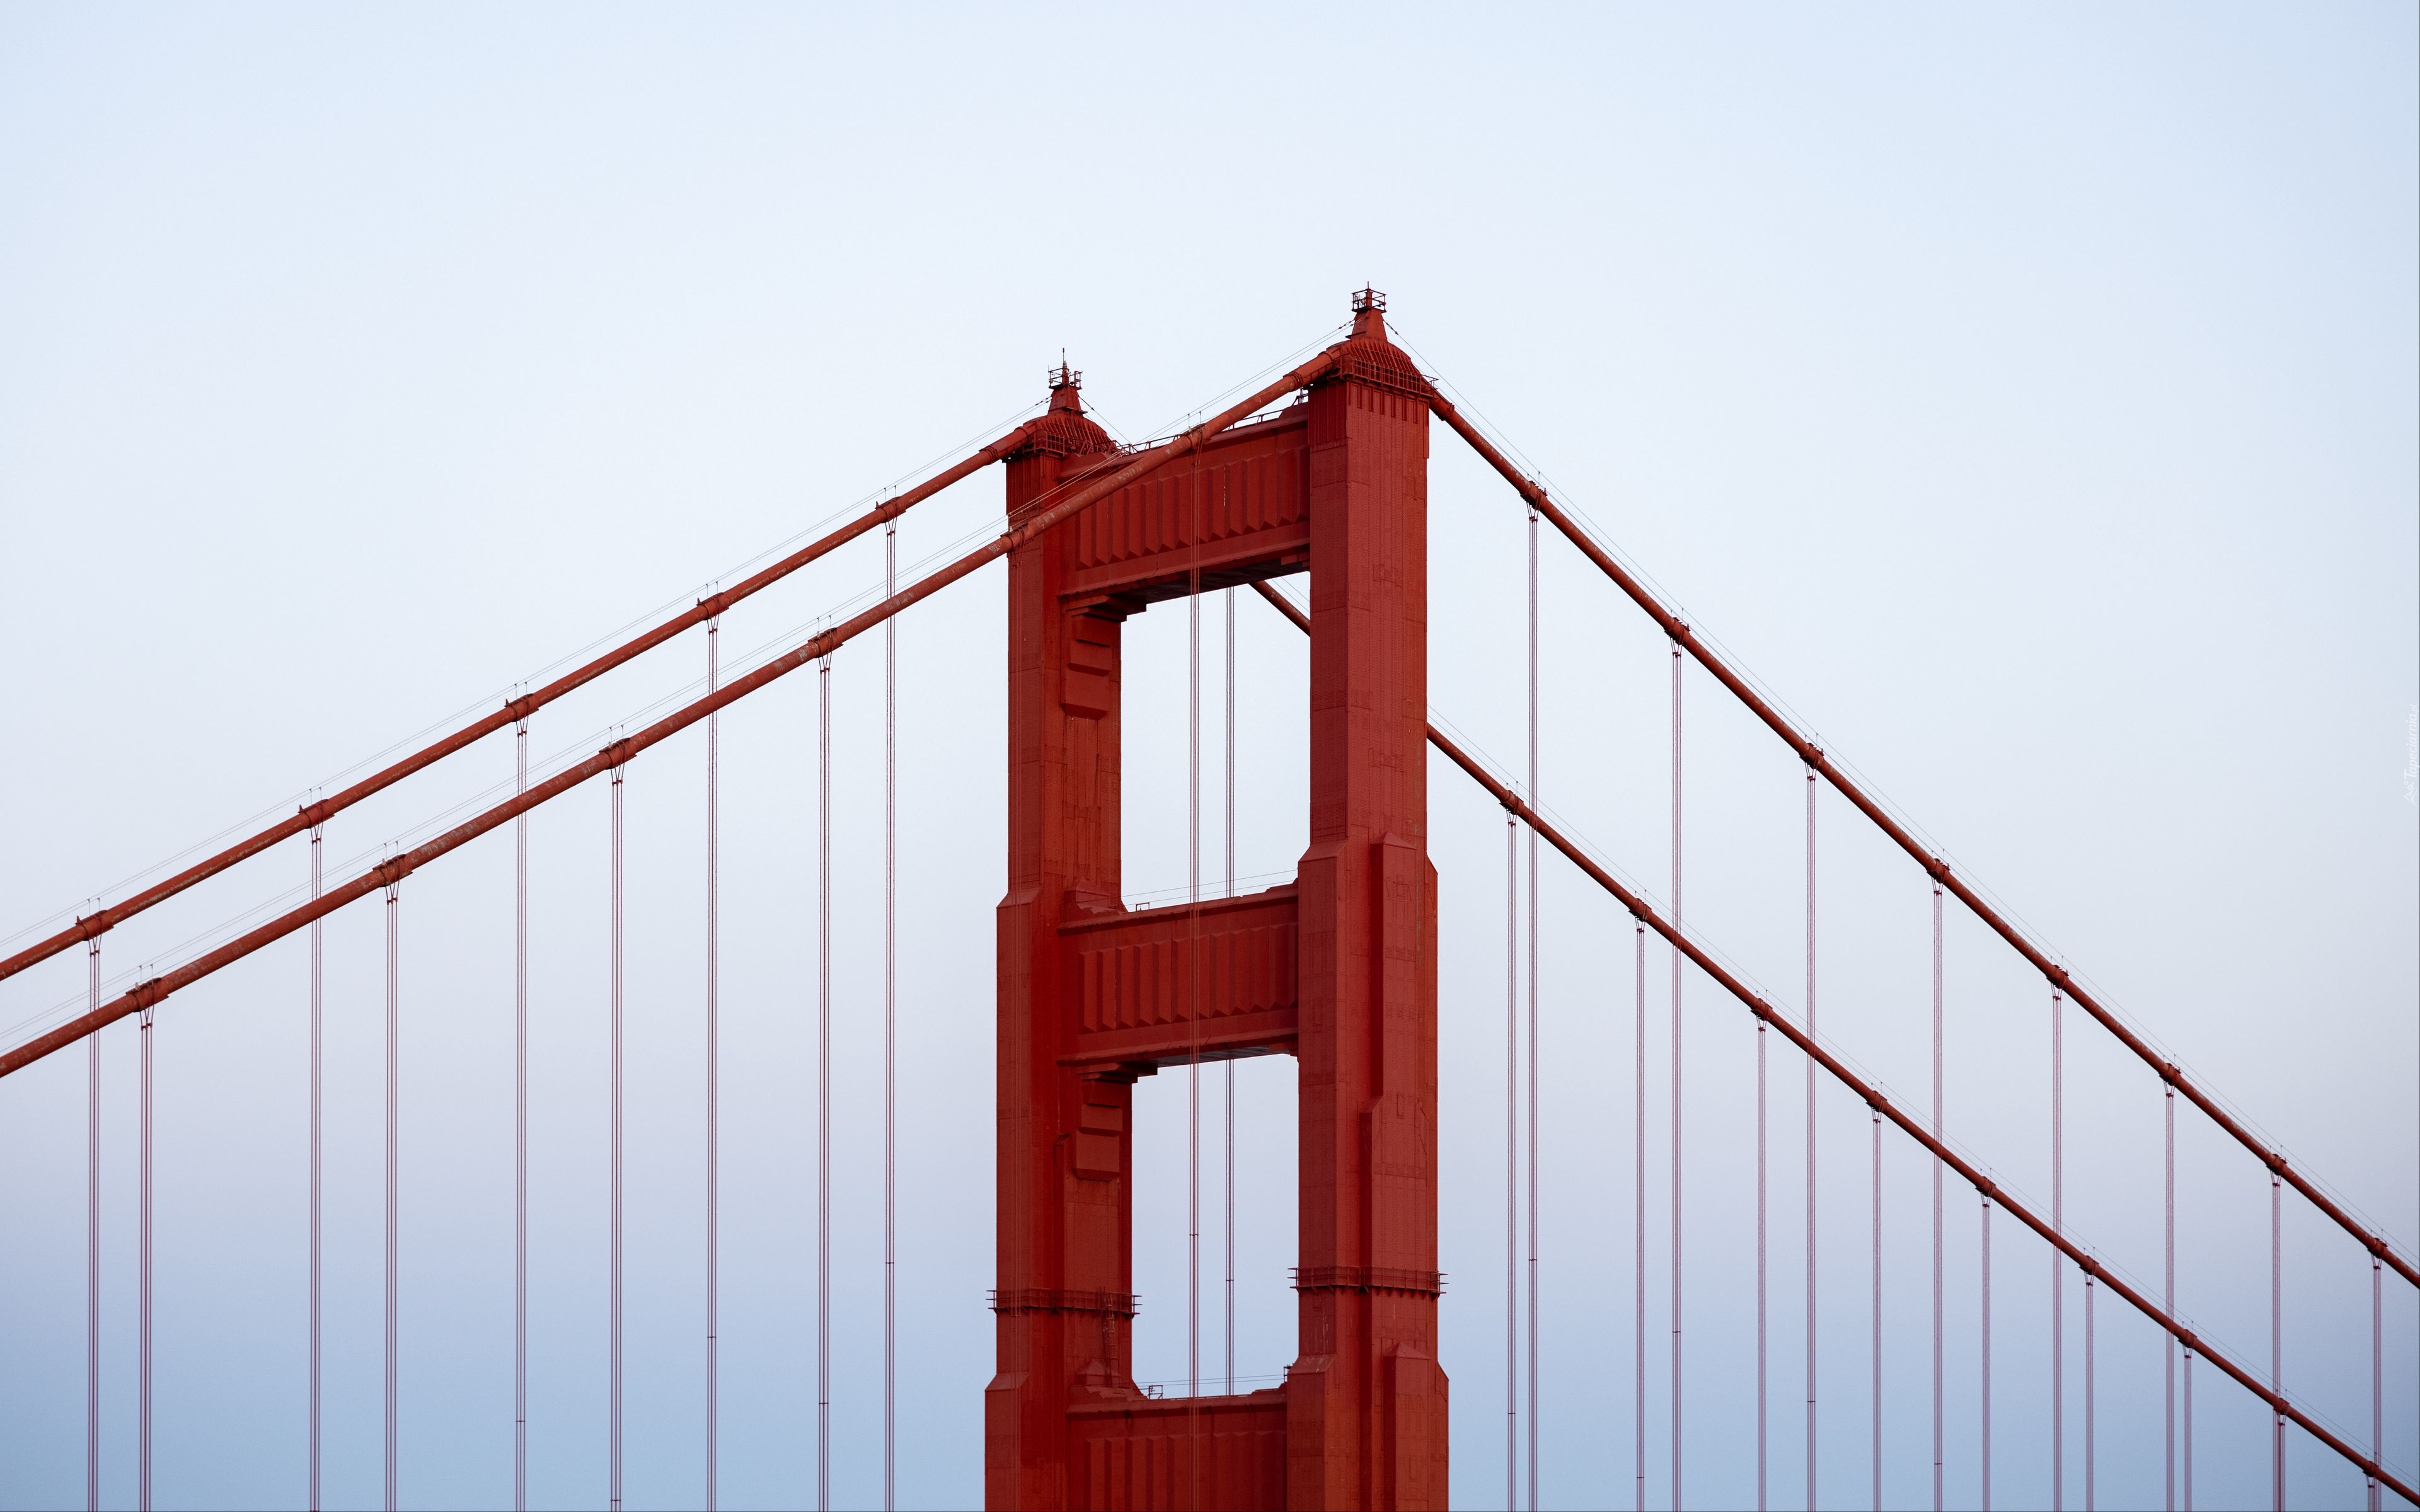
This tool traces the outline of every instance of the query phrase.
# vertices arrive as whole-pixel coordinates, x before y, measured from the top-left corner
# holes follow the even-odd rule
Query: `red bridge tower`
[[[1294,407],[1228,432],[1032,540],[1009,557],[1009,889],[999,910],[997,1372],[985,1395],[985,1497],[991,1508],[1428,1508],[1447,1502],[1447,1381],[1436,1359],[1436,890],[1426,845],[1426,388],[1412,363],[1386,338],[1382,298],[1364,290],[1337,365]],[[1156,602],[1305,570],[1311,574],[1310,842],[1294,882],[1251,895],[1131,914],[1121,905],[1121,639],[1123,621]],[[1299,1057],[1297,1356],[1281,1387],[1241,1395],[1158,1400],[1140,1394],[1131,1378],[1131,1100],[1136,1078],[1190,1062],[1281,1052]],[[1047,426],[1008,462],[1007,502],[1013,516],[1121,460],[1061,370]]]

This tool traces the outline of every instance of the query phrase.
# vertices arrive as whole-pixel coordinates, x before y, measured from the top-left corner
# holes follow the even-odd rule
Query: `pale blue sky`
[[[0,10],[0,935],[114,886],[667,604],[1040,398],[1044,367],[1069,358],[1103,420],[1130,439],[1326,333],[1366,279],[1405,339],[1625,554],[2136,1023],[2404,1245],[2420,1243],[2420,869],[2406,744],[2420,695],[2420,13],[2409,6],[433,9],[29,7]],[[988,1367],[991,908],[1000,891],[998,569],[904,622],[903,1504],[973,1504]],[[283,1504],[301,1497],[302,960],[293,946],[175,1000],[161,1014],[160,1424],[162,1504]],[[772,689],[726,720],[725,1499],[792,1504],[811,1491],[812,687]],[[406,1500],[483,1506],[509,1492],[510,1385],[508,850],[492,841],[408,889]],[[633,1504],[698,1495],[700,747],[679,741],[632,767],[631,1432]],[[1546,887],[1547,1506],[1602,1504],[1629,1475],[1629,933],[1597,895],[1552,867]],[[601,794],[583,791],[536,824],[533,1496],[602,1502]],[[1447,1365],[1458,1501],[1501,1496],[1502,835],[1493,809],[1448,768],[1433,773],[1444,939]],[[82,1058],[0,1088],[0,1505],[81,1493]],[[1566,548],[1548,552],[1544,797],[1659,895],[1666,857],[1663,645]],[[870,869],[878,866],[878,661],[870,646],[836,671],[845,1504],[873,1501],[877,1289]],[[1689,1501],[1738,1504],[1746,1471],[1750,1035],[1711,989],[1691,988]],[[1690,683],[1690,917],[1783,1002],[1798,1006],[1802,859],[1796,766],[1699,676]],[[377,1497],[377,919],[330,929],[332,1505]],[[1433,471],[1433,703],[1498,761],[1521,752],[1520,512],[1441,429]],[[1906,1102],[1923,1089],[1927,895],[1915,869],[1824,808],[1825,1033]],[[1951,1133],[2018,1190],[2048,1189],[2042,992],[1971,919],[1949,933]],[[2070,1221],[2137,1276],[2157,1275],[2157,1084],[2071,1018]],[[1824,1499],[1865,1495],[1866,1122],[1845,1098],[1824,1101]],[[2265,1182],[2187,1118],[2182,1305],[2211,1335],[2265,1360]],[[1241,604],[1240,872],[1286,871],[1301,842],[1301,646]],[[2357,1252],[2289,1203],[2288,1380],[2317,1410],[2366,1436],[2367,1273]],[[1170,605],[1136,622],[1127,887],[1183,885],[1183,613]],[[1292,1358],[1289,1066],[1247,1068],[1240,1371]],[[2006,1226],[1996,1251],[1998,1498],[2045,1501],[2047,1261]],[[1921,1165],[1889,1148],[1889,1496],[1927,1497]],[[1143,1087],[1139,1373],[1181,1378],[1182,1083]],[[130,1499],[131,1033],[112,1040],[106,1493]],[[2148,1329],[2110,1320],[2102,1342],[2103,1504],[2155,1504],[2158,1350]],[[182,960],[179,947],[301,880],[283,851],[110,938],[105,967]],[[585,749],[700,674],[695,638],[542,717],[533,752]],[[332,863],[422,826],[509,772],[500,743],[332,829]],[[870,543],[734,613],[727,657],[770,643],[878,578]],[[1952,1196],[1952,1500],[1975,1478],[1973,1212]],[[2203,1505],[2260,1493],[2259,1413],[2211,1386],[2198,1440]],[[2420,1468],[2420,1318],[2392,1294],[2388,1454]],[[909,517],[902,560],[979,531],[1000,497],[985,477]],[[1777,1054],[1776,1206],[1796,1213],[1800,1068]],[[81,991],[68,959],[0,985],[0,1026]],[[2342,1505],[2359,1486],[2306,1444],[2295,1497]],[[1777,1381],[1795,1381],[1797,1293],[1776,1295]],[[1800,1484],[1795,1430],[1776,1429],[1776,1483]]]

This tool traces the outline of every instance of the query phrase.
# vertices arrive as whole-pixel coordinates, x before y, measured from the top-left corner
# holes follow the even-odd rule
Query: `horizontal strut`
[[[0,1055],[0,1077],[5,1077],[116,1020],[152,1007],[173,994],[367,894],[400,881],[420,867],[596,777],[789,672],[830,655],[848,641],[1200,444],[1202,440],[1326,374],[1335,361],[1332,348],[1321,353],[1268,386],[1048,508],[1033,512],[993,539],[901,591],[760,667],[550,779],[163,976],[145,980],[116,999]]]
[[[2420,1268],[2395,1251],[2384,1236],[2366,1227],[2288,1165],[2282,1152],[2267,1147],[2189,1078],[2126,1026],[2091,994],[1953,872],[1946,861],[1927,850],[1838,766],[1696,636],[1690,625],[1662,605],[1635,577],[1586,534],[1536,482],[1522,472],[1440,393],[1431,391],[1429,406],[1662,629],[1765,723],[1804,763],[1821,774],[1938,882],[2061,991],[2248,1150],[2408,1282],[2420,1287]]]
[[[689,609],[456,732],[438,739],[358,782],[313,804],[113,906],[107,906],[0,962],[2,980],[81,941],[87,940],[337,813],[484,738],[721,612],[1015,451],[1041,422],[1025,423],[942,472],[892,499],[725,590],[706,596]]]
[[[1668,941],[1764,1023],[1784,1036],[1838,1081],[1922,1145],[1933,1157],[2027,1227],[2195,1352],[2212,1363],[2268,1405],[2405,1499],[2419,1502],[2412,1489],[2310,1418],[2103,1267],[2084,1249],[2010,1196],[1815,1042],[1696,945],[1689,941],[1433,724],[1428,727],[1428,741],[1463,769],[1504,808],[1561,853],[1636,918]],[[1253,586],[1302,630],[1310,629],[1308,618],[1265,584]]]

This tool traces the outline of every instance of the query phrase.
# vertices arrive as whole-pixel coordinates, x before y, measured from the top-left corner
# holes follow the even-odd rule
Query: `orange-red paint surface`
[[[1227,432],[1012,552],[1009,589],[1009,889],[999,909],[998,1368],[985,1395],[985,1497],[991,1508],[1419,1508],[1446,1504],[1448,1387],[1436,1357],[1436,891],[1426,846],[1426,389],[1409,361],[1386,340],[1378,301],[1365,296],[1332,374],[1279,416]],[[1307,569],[1311,577],[1310,842],[1294,883],[1243,898],[1130,915],[1120,905],[1122,622],[1156,600]],[[1131,1103],[1135,1079],[1192,1059],[1276,1052],[1299,1057],[1297,1354],[1282,1386],[1236,1396],[1146,1398],[1132,1381]],[[1052,412],[1007,465],[1012,515],[1105,466],[1113,449],[1066,383],[1056,389]]]

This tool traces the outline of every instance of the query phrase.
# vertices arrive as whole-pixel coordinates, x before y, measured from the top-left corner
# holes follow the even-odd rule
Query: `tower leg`
[[[1311,550],[1311,842],[1301,865],[1298,1359],[1287,1383],[1288,1506],[1298,1508],[1415,1508],[1445,1505],[1447,1383],[1436,1358],[1436,888],[1426,849],[1425,489],[1428,413],[1407,362],[1388,344],[1374,310],[1362,311],[1342,378],[1314,388],[1310,402]]]

